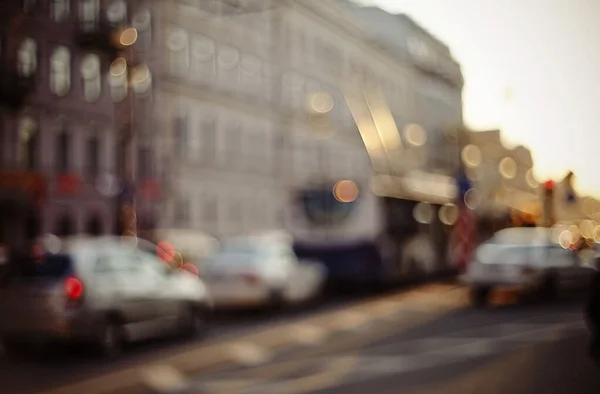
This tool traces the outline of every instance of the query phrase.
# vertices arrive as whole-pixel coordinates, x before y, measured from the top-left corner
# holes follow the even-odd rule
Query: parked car
[[[514,289],[520,296],[536,294],[546,298],[554,298],[562,293],[585,290],[589,287],[594,273],[592,266],[585,263],[578,257],[576,253],[551,242],[550,230],[546,228],[512,228],[499,231],[489,240],[478,247],[475,254],[475,259],[469,265],[466,272],[461,278],[463,282],[470,286],[473,304],[481,306],[487,304],[489,294],[496,289]]]
[[[216,308],[231,307],[251,307],[272,306],[277,307],[297,305],[308,301],[319,294],[326,278],[325,268],[319,262],[311,260],[299,260],[293,250],[292,238],[284,234],[277,233],[233,238],[222,242],[220,251],[204,265],[201,274],[209,289]]]
[[[137,242],[129,242],[117,237],[102,238],[73,240],[61,246],[61,250],[37,256],[32,269],[24,270],[9,280],[0,290],[0,336],[7,351],[18,352],[27,344],[40,341],[88,342],[94,344],[107,356],[117,356],[124,341],[135,341],[172,333],[178,330],[195,336],[206,332],[212,304],[205,286],[200,280],[189,273],[173,271],[154,254],[137,246]]]

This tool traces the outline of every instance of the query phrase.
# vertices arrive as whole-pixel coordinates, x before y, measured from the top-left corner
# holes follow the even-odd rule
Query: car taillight
[[[242,274],[241,276],[246,283],[254,285],[260,282],[260,278],[257,276],[253,274]]]
[[[68,301],[76,301],[80,299],[83,294],[83,285],[80,280],[74,277],[68,277],[65,282],[65,289]]]

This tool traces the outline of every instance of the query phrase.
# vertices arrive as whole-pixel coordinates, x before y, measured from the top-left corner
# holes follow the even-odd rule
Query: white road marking
[[[229,354],[231,355],[232,361],[240,365],[247,366],[254,366],[265,363],[271,359],[271,355],[266,349],[249,342],[240,342],[229,345]]]
[[[292,340],[298,343],[309,346],[313,345],[317,345],[323,342],[327,337],[327,331],[320,327],[312,325],[304,324],[300,324],[292,327],[289,333]]]
[[[338,315],[337,320],[337,328],[344,331],[348,330],[349,331],[357,330],[365,327],[366,323],[370,320],[368,315],[355,311],[347,311],[342,314]]]
[[[160,393],[169,393],[182,390],[188,387],[189,384],[187,379],[178,371],[174,368],[168,365],[153,365],[140,370],[140,376],[143,384],[154,391]]]

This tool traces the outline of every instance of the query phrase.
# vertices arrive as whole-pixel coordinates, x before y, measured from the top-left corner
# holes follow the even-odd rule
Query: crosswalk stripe
[[[140,377],[143,384],[157,393],[170,393],[183,390],[188,387],[188,381],[178,370],[168,365],[153,365],[140,370]]]
[[[265,363],[271,359],[271,355],[267,349],[248,342],[233,343],[229,347],[229,353],[233,361],[238,364],[245,366],[254,366]]]

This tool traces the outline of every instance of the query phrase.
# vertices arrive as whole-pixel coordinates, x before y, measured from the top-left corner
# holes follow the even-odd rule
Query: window
[[[213,224],[217,223],[218,219],[218,203],[217,198],[213,195],[204,195],[201,200],[201,205],[200,209],[201,213],[201,225],[204,223],[208,223]]]
[[[62,217],[60,217],[57,223],[57,229],[55,233],[60,237],[66,237],[71,236],[75,234],[75,228],[73,222],[71,218],[68,214],[64,214]]]
[[[100,145],[99,137],[93,136],[88,140],[87,147],[87,157],[86,155],[87,163],[87,169],[88,175],[92,178],[96,178],[99,174]]]
[[[150,10],[146,9],[141,9],[133,16],[132,21],[132,26],[137,30],[138,34],[138,38],[135,45],[138,50],[145,51],[149,49],[151,44],[152,39],[151,18],[151,14]]]
[[[176,202],[175,206],[174,221],[175,226],[180,227],[186,227],[189,223],[190,205],[188,200],[181,199]]]
[[[21,76],[25,77],[29,77],[33,76],[36,71],[37,67],[37,45],[35,41],[30,38],[25,38],[22,42],[20,47],[18,51],[18,70]]]
[[[174,145],[175,152],[176,157],[183,157],[183,158],[187,156],[188,140],[188,118],[187,113],[182,112],[173,119]]]
[[[244,89],[248,94],[257,95],[261,94],[260,90],[262,79],[262,75],[261,71],[262,67],[262,63],[261,59],[253,56],[246,55],[242,57],[241,64],[241,80]]]
[[[52,19],[56,22],[61,22],[67,20],[69,16],[70,12],[70,0],[52,0],[50,5],[51,7],[51,15]]]
[[[99,20],[99,0],[80,0],[79,3],[80,24],[82,29],[87,32],[96,30],[98,26]]]
[[[138,151],[138,164],[137,168],[138,174],[139,179],[143,180],[151,177],[153,172],[152,169],[151,151],[149,147],[141,147]]]
[[[37,148],[39,137],[37,131],[37,125],[34,119],[30,117],[26,117],[21,120],[19,126],[19,138],[21,161],[22,165],[25,170],[32,170],[36,168],[36,163],[39,153],[37,152]]]
[[[216,129],[217,127],[215,118],[210,118],[208,119],[203,119],[200,124],[200,141],[201,157],[205,158],[209,161],[214,160],[214,153],[216,149],[216,140],[217,134]]]
[[[57,171],[60,173],[65,173],[69,171],[70,167],[69,153],[70,149],[70,137],[67,131],[60,131],[57,137],[56,157],[57,161]]]
[[[219,78],[220,83],[230,90],[236,90],[239,83],[240,76],[239,71],[240,55],[237,49],[230,47],[223,46],[219,50],[217,59]]]
[[[96,214],[89,218],[86,227],[86,233],[89,235],[95,236],[99,236],[103,234],[103,228],[102,221],[98,214]]]
[[[71,77],[70,68],[71,57],[68,48],[64,46],[58,46],[53,52],[50,59],[50,88],[53,94],[61,97],[66,95],[69,91],[71,86]]]
[[[207,79],[210,81],[214,80],[216,73],[215,60],[216,44],[212,39],[201,36],[197,36],[192,40],[191,57],[192,76],[196,78]]]
[[[167,48],[169,52],[169,66],[171,74],[175,76],[180,76],[187,75],[189,68],[189,50],[188,35],[185,30],[177,29],[170,33],[167,38]]]
[[[112,0],[109,4],[107,8],[106,14],[107,20],[111,25],[116,26],[120,26],[127,22],[127,3],[123,0]]]
[[[118,58],[111,64],[110,68],[109,77],[110,91],[111,97],[114,102],[120,102],[124,100],[127,96],[128,92],[128,67],[127,63],[124,58]]]
[[[101,69],[99,56],[95,54],[87,54],[83,59],[81,65],[81,72],[83,80],[83,92],[85,101],[89,102],[93,102],[97,100],[101,93]]]

